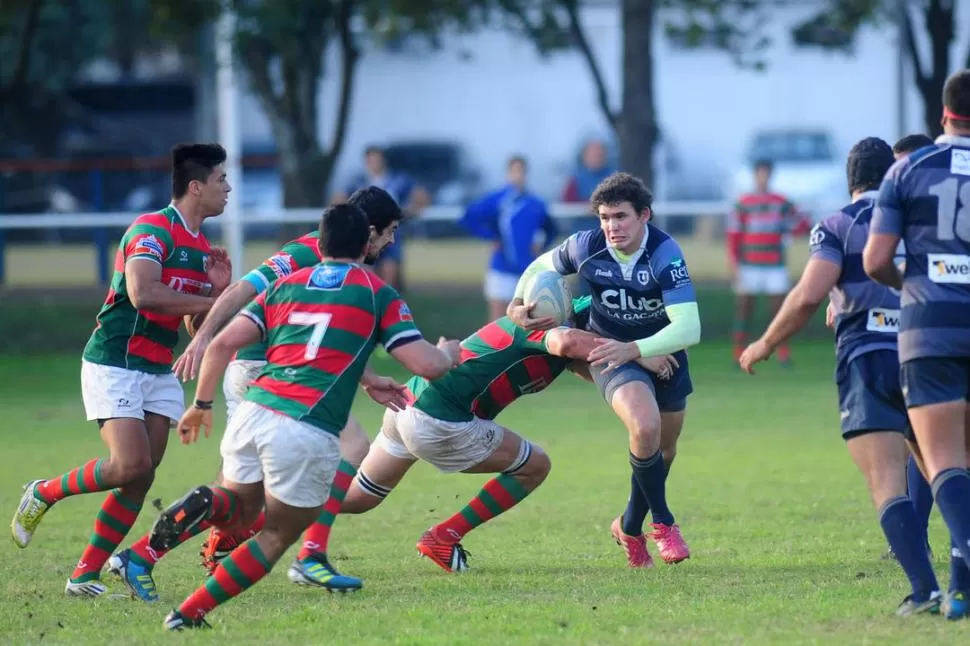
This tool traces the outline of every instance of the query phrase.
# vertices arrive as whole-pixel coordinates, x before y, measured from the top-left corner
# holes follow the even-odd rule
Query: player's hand
[[[393,378],[376,375],[367,380],[365,384],[362,380],[361,385],[370,398],[377,403],[394,411],[400,411],[406,408],[408,403],[407,390],[407,386],[397,383]]]
[[[825,315],[826,315],[825,322],[826,327],[835,330],[835,323],[836,315],[834,306],[831,301],[827,304]]]
[[[450,340],[440,336],[437,345],[437,347],[447,355],[451,359],[452,367],[456,367],[460,362],[461,349],[460,344],[457,340]]]
[[[591,366],[603,366],[602,372],[606,373],[615,369],[622,365],[640,358],[639,348],[632,342],[625,342],[609,339],[597,339],[598,344],[590,353],[588,358]]]
[[[743,352],[739,359],[739,364],[743,371],[749,374],[755,374],[753,365],[769,358],[771,354],[771,350],[765,342],[759,339],[748,346]]]
[[[679,368],[679,363],[673,355],[663,355],[653,357],[636,359],[636,362],[649,371],[655,374],[660,378],[665,380],[669,379],[677,368]]]
[[[533,317],[533,310],[536,304],[515,305],[511,306],[508,311],[509,318],[518,326],[528,331],[543,330],[547,330],[556,327],[557,321],[552,317]]]
[[[195,336],[191,340],[183,352],[178,358],[173,365],[173,373],[184,382],[194,380],[197,376],[204,354],[212,340],[210,336],[201,333],[197,331]]]
[[[222,292],[229,286],[232,276],[232,266],[230,258],[226,250],[221,248],[212,248],[210,252],[209,260],[210,264],[207,274],[209,282],[212,284],[214,292]]]
[[[209,438],[213,424],[212,409],[201,409],[192,405],[183,415],[178,424],[178,431],[180,438],[181,444],[192,444],[198,440],[200,429],[204,427],[205,431],[205,437]]]

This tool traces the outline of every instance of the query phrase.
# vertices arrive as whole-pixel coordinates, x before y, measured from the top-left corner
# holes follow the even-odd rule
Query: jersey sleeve
[[[267,319],[266,292],[264,291],[244,307],[238,316],[243,316],[249,319],[259,327],[261,334],[261,338],[265,341],[270,323]]]
[[[840,266],[843,264],[844,252],[843,242],[839,234],[838,216],[832,216],[824,220],[813,227],[809,236],[809,248],[810,258],[815,258],[831,262]]]
[[[135,259],[147,259],[162,265],[174,250],[174,240],[170,229],[161,224],[140,218],[133,223],[124,236],[121,244],[123,251],[125,262]]]
[[[590,230],[576,233],[565,239],[552,253],[553,264],[556,271],[563,275],[571,275],[577,273],[580,265],[589,255],[590,241],[595,231]]]
[[[681,248],[671,237],[660,244],[650,258],[651,271],[660,285],[663,301],[665,306],[696,302],[696,293]]]
[[[415,325],[412,315],[408,306],[392,287],[384,285],[377,294],[379,324],[378,328],[379,340],[385,349],[389,352],[408,343],[422,339],[422,335]]]
[[[320,262],[319,256],[312,247],[300,241],[293,241],[283,246],[277,253],[265,260],[262,264],[245,275],[242,279],[253,285],[257,293],[261,293],[276,281],[304,268],[313,266]]]
[[[882,182],[870,225],[871,233],[887,234],[902,237],[903,233],[903,208],[900,191],[900,180],[911,159],[907,158],[897,162],[890,168]]]

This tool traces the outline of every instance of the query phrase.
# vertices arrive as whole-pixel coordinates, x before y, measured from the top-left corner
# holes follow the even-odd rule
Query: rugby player
[[[755,191],[740,196],[730,216],[727,234],[728,252],[736,296],[735,319],[733,338],[735,360],[740,356],[747,336],[747,326],[751,317],[755,297],[767,294],[772,314],[776,313],[790,286],[789,276],[786,261],[786,239],[798,226],[798,216],[794,205],[782,195],[770,190],[770,182],[773,169],[771,160],[759,159],[754,164]],[[788,346],[781,346],[778,351],[778,360],[783,365],[790,366],[790,355]]]
[[[317,230],[284,245],[282,249],[230,287],[217,301],[185,351],[176,363],[176,372],[187,378],[195,378],[202,355],[214,336],[235,314],[277,280],[303,268],[315,266],[321,259],[319,243],[320,234]],[[369,439],[359,423],[349,417],[347,427],[340,435],[342,461],[331,489],[331,494],[319,519],[308,529],[299,558],[304,570],[301,580],[331,590],[350,591],[362,588],[361,579],[342,575],[328,562],[324,554],[329,535],[344,496],[369,446]],[[385,190],[372,186],[355,191],[347,201],[365,212],[370,222],[370,239],[366,261],[373,261],[393,240],[401,215],[400,207]],[[129,548],[118,553],[109,560],[109,570],[121,578],[136,597],[149,602],[158,599],[151,571],[166,552],[151,549],[147,533]],[[222,384],[227,407],[227,419],[231,419],[250,383],[266,365],[266,344],[261,342],[240,350],[229,364]],[[214,526],[202,549],[203,564],[211,575],[217,562],[244,540],[255,534],[262,525],[263,517],[258,516],[253,526],[237,532],[224,532]],[[367,393],[379,403],[404,406],[403,386],[365,370],[361,383]],[[208,522],[195,525],[182,539],[188,540],[209,527]]]
[[[949,77],[944,86],[942,123],[944,134],[937,138],[934,145],[920,149],[894,165],[882,184],[863,258],[866,273],[876,281],[902,291],[899,342],[902,386],[910,419],[936,503],[951,533],[951,580],[943,611],[951,619],[967,615],[970,574],[959,562],[970,565],[970,475],[967,471],[967,402],[970,397],[970,70],[962,70]],[[905,278],[893,261],[893,254],[901,239],[906,247]]]
[[[552,465],[543,450],[493,420],[518,398],[545,390],[575,360],[584,361],[597,342],[597,335],[570,326],[529,332],[503,317],[483,327],[462,342],[461,364],[436,381],[414,376],[408,383],[411,405],[403,411],[386,410],[381,431],[360,468],[342,509],[342,513],[363,513],[377,507],[400,482],[419,458],[446,473],[497,473],[463,509],[445,521],[427,530],[416,543],[419,552],[450,573],[467,569],[467,554],[460,542],[467,533],[521,502],[544,481]],[[651,370],[662,371],[673,358],[659,357],[649,360],[639,359]],[[584,317],[589,307],[589,297],[572,301],[576,317]]]
[[[651,567],[653,563],[641,528],[648,512],[652,512],[651,535],[665,563],[675,563],[689,558],[689,550],[666,500],[665,482],[676,451],[676,442],[684,422],[687,396],[693,391],[685,348],[699,342],[701,329],[695,293],[681,249],[671,237],[650,223],[652,195],[641,180],[627,173],[614,173],[600,183],[590,201],[600,220],[600,229],[583,231],[570,236],[559,247],[538,257],[523,274],[508,310],[509,319],[528,330],[547,329],[555,322],[546,317],[532,317],[532,304],[524,304],[522,297],[529,279],[539,271],[553,270],[563,275],[578,274],[592,296],[589,330],[605,338],[589,355],[591,375],[599,389],[628,430],[631,468],[631,493],[625,512],[613,521],[610,533],[624,549],[630,567]],[[671,372],[657,375],[636,364],[637,359],[672,354],[677,364]]]
[[[908,449],[905,438],[909,425],[899,377],[897,346],[899,293],[869,279],[862,270],[862,255],[880,182],[894,161],[892,148],[880,138],[870,137],[855,143],[849,154],[846,167],[851,203],[815,226],[810,235],[810,258],[797,285],[793,288],[763,335],[745,349],[738,361],[744,371],[753,374],[754,364],[764,360],[808,323],[828,294],[836,311],[836,377],[843,439],[854,462],[865,477],[886,538],[911,583],[912,590],[896,610],[900,616],[939,611],[940,591],[920,529],[921,523],[908,496],[905,474]]]
[[[458,342],[442,340],[437,348],[424,340],[407,307],[395,290],[358,264],[365,256],[371,235],[367,216],[354,205],[342,204],[325,209],[320,226],[321,264],[295,272],[279,281],[258,297],[216,337],[205,352],[194,403],[177,425],[183,443],[194,443],[202,427],[208,436],[212,426],[212,402],[219,378],[235,351],[265,339],[267,364],[253,383],[230,421],[220,447],[223,460],[222,486],[200,486],[164,510],[153,527],[150,543],[154,548],[170,549],[184,532],[204,519],[217,526],[250,526],[265,505],[265,524],[256,535],[237,548],[218,565],[212,576],[164,620],[169,631],[204,626],[204,616],[218,605],[243,592],[266,574],[320,512],[340,461],[339,433],[346,426],[358,383],[373,350],[378,342],[408,370],[430,379],[439,378],[459,361]]]
[[[171,368],[181,317],[205,314],[232,277],[227,252],[212,248],[200,228],[205,219],[222,214],[231,189],[225,171],[226,152],[218,144],[182,144],[172,150],[172,203],[161,211],[137,217],[119,243],[110,290],[82,356],[81,389],[87,420],[97,422],[110,457],[93,459],[61,476],[27,483],[12,522],[13,541],[21,548],[28,546],[44,514],[58,501],[73,495],[110,491],[96,518],[93,535],[66,584],[66,594],[74,596],[101,596],[107,589],[99,580],[103,565],[134,524],[166,448],[171,421],[179,418],[184,410],[183,390]]]

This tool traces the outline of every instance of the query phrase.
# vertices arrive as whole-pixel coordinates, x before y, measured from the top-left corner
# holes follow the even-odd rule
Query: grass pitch
[[[517,508],[468,535],[471,571],[452,577],[415,555],[414,544],[423,529],[457,511],[486,478],[475,475],[444,475],[420,464],[380,508],[366,515],[338,519],[332,543],[335,562],[344,572],[365,578],[365,589],[352,596],[335,596],[289,584],[284,571],[295,549],[258,586],[210,614],[213,631],[168,636],[160,629],[163,617],[200,583],[199,538],[168,556],[155,570],[161,601],[151,606],[127,599],[76,600],[64,597],[63,586],[89,535],[101,494],[67,499],[48,514],[29,548],[20,551],[7,539],[0,548],[0,643],[117,644],[190,643],[277,644],[356,643],[444,644],[830,643],[921,643],[966,640],[968,626],[933,617],[897,620],[891,613],[908,590],[895,563],[879,560],[886,548],[861,477],[850,462],[839,435],[831,344],[795,345],[792,373],[767,364],[754,379],[732,369],[728,347],[710,343],[690,352],[695,385],[678,457],[669,480],[670,503],[693,551],[689,562],[632,572],[608,533],[609,522],[624,509],[629,480],[625,433],[592,386],[566,374],[550,390],[514,404],[499,420],[548,449],[554,468],[546,484]],[[25,480],[56,475],[103,451],[94,425],[83,422],[76,354],[0,361],[0,507],[9,519]],[[218,437],[187,447],[172,443],[150,496],[166,503],[215,474],[218,464]],[[945,575],[946,539],[935,511],[931,526],[939,573]],[[361,397],[354,411],[373,434],[381,410]],[[148,505],[124,546],[148,530],[157,513]],[[113,593],[124,588],[105,575]]]

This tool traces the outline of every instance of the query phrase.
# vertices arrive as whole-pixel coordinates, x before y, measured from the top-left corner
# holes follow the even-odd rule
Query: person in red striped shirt
[[[772,316],[777,312],[791,284],[786,264],[786,238],[798,229],[800,223],[794,206],[787,198],[770,190],[772,163],[768,160],[759,160],[754,164],[755,191],[740,196],[731,215],[727,229],[728,252],[736,299],[735,320],[733,337],[735,362],[739,358],[747,343],[747,327],[751,317],[755,295],[769,296]],[[784,343],[776,352],[781,365],[790,365],[790,353],[788,345]]]
[[[339,434],[346,427],[359,382],[378,342],[406,369],[431,380],[443,376],[459,359],[458,343],[441,339],[436,347],[422,338],[408,307],[394,289],[359,264],[367,254],[371,235],[368,217],[355,205],[341,204],[325,209],[320,226],[321,262],[278,280],[251,303],[214,339],[204,353],[193,406],[184,414],[177,427],[183,443],[194,443],[203,427],[208,436],[212,426],[212,402],[221,377],[236,351],[265,338],[267,363],[230,419],[220,447],[223,477],[219,486],[199,486],[164,510],[153,527],[149,542],[153,549],[170,549],[194,526],[204,521],[220,527],[249,527],[265,506],[265,523],[259,531],[220,562],[210,578],[164,620],[166,630],[205,627],[204,615],[259,581],[319,515],[341,460]]]
[[[219,144],[183,144],[172,149],[173,202],[164,209],[138,217],[124,235],[118,249],[110,289],[82,357],[81,374],[82,397],[88,421],[97,421],[110,457],[94,459],[56,478],[28,482],[12,523],[14,543],[26,548],[46,511],[68,496],[105,491],[110,492],[97,515],[92,538],[65,586],[68,596],[99,596],[107,590],[100,580],[100,570],[135,522],[166,448],[171,421],[180,418],[184,409],[183,389],[171,369],[181,319],[205,314],[231,279],[231,267],[226,251],[212,248],[200,228],[203,220],[222,214],[231,190],[225,171],[226,152]]]

